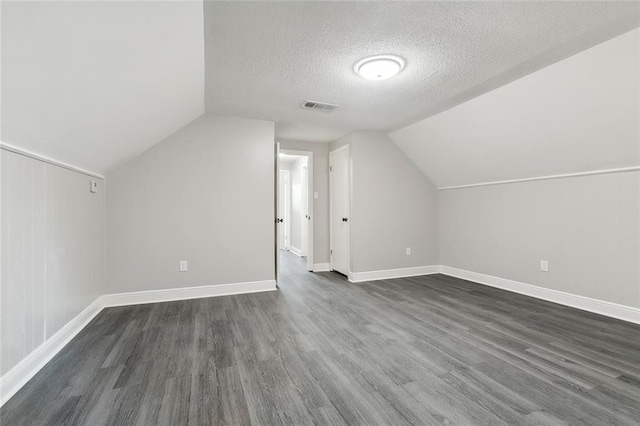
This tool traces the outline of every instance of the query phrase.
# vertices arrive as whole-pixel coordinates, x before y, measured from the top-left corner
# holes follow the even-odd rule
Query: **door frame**
[[[347,195],[347,215],[348,219],[347,224],[347,258],[348,274],[347,276],[350,280],[352,275],[351,266],[351,226],[352,218],[351,214],[352,194],[352,168],[351,153],[349,143],[333,150],[329,154],[329,222],[330,262],[330,270],[333,271],[333,257],[332,253],[333,245],[333,230],[334,226],[332,209],[333,209],[332,201],[333,187],[333,175],[332,171],[333,161],[333,156],[337,153],[346,150],[348,155],[348,162],[349,168],[348,172]]]
[[[294,150],[294,149],[279,148],[279,153],[301,156],[307,157],[307,189],[308,217],[307,246],[307,271],[313,271],[314,245],[314,199],[313,158],[313,151]],[[278,161],[277,173],[279,177],[279,172],[280,166]],[[278,241],[276,241],[276,247],[280,247]],[[279,251],[277,253],[279,256]]]
[[[285,250],[290,250],[291,244],[291,220],[290,216],[291,208],[291,170],[279,170],[279,179],[281,179],[284,175],[284,185],[285,194],[279,193],[279,198],[284,197],[283,203],[284,209],[278,216],[283,219],[283,222],[279,224],[283,231],[284,241],[283,241]],[[279,180],[279,182],[282,186],[283,181]],[[279,238],[278,239],[278,243],[280,243]],[[278,249],[280,245],[278,244]]]
[[[273,216],[274,224],[274,272],[276,284],[276,287],[279,281],[280,272],[279,251],[279,227],[278,218],[279,196],[280,179],[279,176],[280,164],[279,160],[280,144],[279,142],[275,142],[274,147],[274,218]]]

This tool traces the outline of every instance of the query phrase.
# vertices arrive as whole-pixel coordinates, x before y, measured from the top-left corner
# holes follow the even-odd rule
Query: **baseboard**
[[[70,341],[103,309],[102,299],[99,296],[97,299],[48,339],[10,370],[0,378],[0,406],[2,406],[50,361]]]
[[[313,264],[313,272],[327,272],[331,270],[330,263],[316,263],[318,264]]]
[[[163,302],[231,295],[270,291],[276,290],[276,284],[275,280],[260,281],[201,286],[144,291],[113,294],[109,294],[102,296],[104,306],[108,307],[132,305]]]
[[[289,249],[292,253],[300,257],[302,257],[302,251],[299,249],[291,245]]]
[[[640,308],[636,308],[555,290],[511,280],[483,274],[446,266],[440,266],[440,272],[446,275],[505,290],[579,309],[606,316],[630,322],[640,324]]]
[[[424,275],[434,274],[439,272],[439,265],[430,265],[428,266],[413,267],[405,268],[360,272],[350,272],[348,280],[355,283],[360,282],[409,277]]]

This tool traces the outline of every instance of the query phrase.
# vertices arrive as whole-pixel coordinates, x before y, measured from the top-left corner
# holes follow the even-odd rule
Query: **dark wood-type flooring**
[[[303,260],[287,253],[283,257],[283,271],[280,291],[274,292],[104,309],[76,338],[0,410],[2,425],[72,424],[167,425],[243,424],[288,425],[327,424],[399,425],[403,424],[544,425],[596,425],[637,424],[640,419],[640,330],[638,326],[441,275],[353,284],[337,273],[306,273]]]

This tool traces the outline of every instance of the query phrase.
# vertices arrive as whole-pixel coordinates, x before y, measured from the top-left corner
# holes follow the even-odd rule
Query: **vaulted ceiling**
[[[453,108],[392,133],[391,138],[438,187],[446,187],[508,180],[534,178],[565,174],[640,167],[640,30],[636,29],[573,56]]]
[[[274,120],[278,138],[329,142],[353,130],[396,131],[638,26],[638,2],[281,2],[205,1],[185,0],[175,2],[153,1],[2,2],[2,104],[0,128],[0,141],[100,173],[152,146],[205,112]],[[394,53],[407,59],[407,66],[396,78],[382,82],[370,82],[354,74],[353,65],[364,56],[383,53]],[[340,104],[332,114],[302,110],[299,105],[307,99]]]
[[[276,121],[276,136],[285,139],[331,141],[352,130],[390,131],[395,130],[467,100],[637,26],[639,8],[632,2],[236,2],[205,2],[206,106],[208,112],[239,115]],[[389,80],[374,83],[359,77],[352,68],[360,58],[377,54],[396,54],[406,59],[407,65],[399,75]],[[330,113],[303,110],[299,106],[307,99],[337,104],[341,107]]]
[[[2,124],[0,137],[3,142],[99,173],[145,150],[204,113],[203,15],[201,2],[154,2],[84,1],[60,2],[2,1]]]

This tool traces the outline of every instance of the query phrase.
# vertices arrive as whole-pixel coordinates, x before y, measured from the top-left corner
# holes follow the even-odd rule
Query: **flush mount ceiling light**
[[[364,78],[370,80],[378,81],[388,79],[398,74],[405,67],[405,61],[401,57],[390,55],[380,55],[365,58],[357,62],[354,67],[355,72]]]

